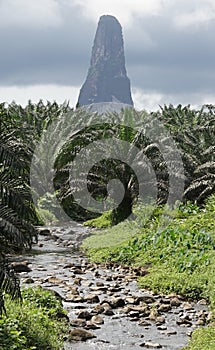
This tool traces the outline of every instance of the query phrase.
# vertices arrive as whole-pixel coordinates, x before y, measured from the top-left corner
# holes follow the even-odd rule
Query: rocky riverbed
[[[15,266],[20,275],[22,285],[38,285],[55,291],[61,297],[64,307],[68,312],[70,327],[70,332],[65,344],[65,350],[110,349],[116,350],[157,349],[161,348],[169,350],[181,349],[188,341],[189,337],[195,328],[206,324],[210,317],[206,303],[203,299],[197,303],[190,302],[177,295],[158,295],[148,291],[139,289],[136,281],[138,277],[148,273],[147,269],[111,264],[98,265],[90,262],[78,249],[79,244],[89,233],[87,228],[75,223],[73,226],[41,228],[38,243],[30,254],[20,257]]]

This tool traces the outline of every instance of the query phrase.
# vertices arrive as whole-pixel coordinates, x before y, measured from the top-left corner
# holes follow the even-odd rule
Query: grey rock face
[[[93,45],[90,66],[86,80],[80,91],[78,102],[79,107],[96,103],[107,102],[121,103],[133,106],[133,103],[130,90],[130,81],[126,74],[122,29],[121,25],[115,17],[109,15],[105,15],[100,17]]]

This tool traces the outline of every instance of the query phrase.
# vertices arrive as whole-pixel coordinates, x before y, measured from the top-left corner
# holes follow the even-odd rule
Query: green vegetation
[[[106,211],[108,212],[104,212],[102,215],[97,218],[86,221],[84,224],[86,226],[94,227],[99,228],[104,228],[112,226],[112,218],[111,211]]]
[[[64,313],[61,303],[50,291],[46,291],[41,288],[30,288],[22,290],[22,302],[13,301],[9,298],[6,298],[5,304],[8,313],[0,318],[0,346],[2,350],[24,350],[58,350],[62,348],[63,340],[63,336],[68,330],[68,324],[62,320],[62,316]]]
[[[205,350],[214,350],[215,346],[215,327],[210,326],[208,327],[203,329],[199,329],[193,332],[192,336],[192,340],[190,343],[184,350],[200,350],[198,349]]]
[[[215,305],[214,287],[215,239],[214,215],[215,209],[215,161],[214,157],[215,121],[215,106],[205,105],[199,110],[195,110],[188,106],[163,106],[159,111],[151,113],[131,109],[102,116],[89,113],[80,108],[73,110],[67,104],[45,103],[32,104],[30,100],[25,108],[15,104],[0,103],[0,314],[6,310],[18,318],[0,318],[1,329],[8,334],[8,342],[14,337],[21,348],[34,349],[33,345],[26,340],[36,337],[32,329],[23,328],[25,324],[25,319],[34,319],[28,308],[29,296],[24,297],[22,314],[19,304],[13,300],[21,298],[19,281],[7,260],[7,255],[31,249],[33,243],[37,241],[37,232],[34,226],[46,222],[61,222],[64,211],[73,219],[81,222],[91,219],[86,224],[101,228],[107,227],[104,231],[97,231],[83,243],[83,247],[94,261],[105,261],[110,260],[126,264],[146,265],[151,273],[139,279],[140,286],[167,293],[175,292],[194,298],[206,298],[214,311]],[[34,324],[40,344],[38,348],[43,349],[43,345],[48,339],[48,334],[41,327],[42,322],[49,328],[49,322],[54,322],[48,310],[45,317],[41,307],[30,299],[32,308],[39,318]],[[185,186],[181,205],[173,209],[167,206],[169,194],[175,196],[170,185],[171,180],[176,184],[184,182]],[[124,187],[124,195],[119,205],[115,205],[113,210],[105,205],[109,203],[117,204],[117,198],[108,196],[108,183],[117,178]],[[156,188],[157,193],[153,205],[136,205],[139,194],[139,189],[143,184],[145,197],[151,202],[151,173],[155,174]],[[99,147],[102,157],[97,157],[97,152],[93,163],[89,152],[83,152],[95,141]],[[82,192],[82,186],[86,181],[85,167],[90,159],[90,167],[87,174],[87,186],[90,196],[86,198],[85,192],[82,199],[74,195]],[[208,329],[194,334],[196,345],[207,331],[211,338],[214,330],[212,326]],[[142,173],[149,175],[140,180],[132,167],[135,158]],[[184,173],[180,173],[179,160],[174,157],[176,149],[183,162]],[[80,155],[83,166],[79,168],[75,160]],[[92,211],[96,199],[99,210]],[[109,147],[113,144],[114,146],[110,158]],[[165,157],[159,144],[165,146]],[[172,198],[171,204],[174,208],[176,198]],[[31,184],[32,176],[36,184],[36,188]],[[12,297],[11,305],[8,299],[8,293]],[[114,139],[120,140],[120,144],[112,142]],[[132,147],[120,147],[123,143]],[[4,347],[13,349],[9,343]],[[63,209],[59,210],[59,201]],[[167,166],[171,163],[171,169]],[[101,215],[104,210],[108,211]]]
[[[24,108],[14,103],[7,105],[4,103],[0,103],[0,338],[1,349],[59,349],[58,343],[59,332],[55,330],[55,321],[50,318],[46,310],[41,308],[35,304],[30,304],[24,297],[22,305],[14,300],[21,300],[21,294],[19,280],[8,260],[8,255],[25,251],[31,249],[33,243],[37,242],[37,232],[34,225],[42,223],[32,199],[30,183],[30,171],[33,154],[38,141],[43,131],[52,120],[59,117],[68,110],[68,106],[59,106],[55,103],[52,104],[48,102],[45,106],[41,100],[37,105],[33,104],[29,101],[28,105]],[[39,196],[43,194],[43,184],[39,184],[41,192],[37,194]],[[7,316],[2,314],[7,312]]]

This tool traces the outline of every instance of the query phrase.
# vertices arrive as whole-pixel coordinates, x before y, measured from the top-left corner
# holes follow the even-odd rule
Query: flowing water
[[[68,315],[71,322],[84,310],[93,313],[95,306],[111,298],[120,298],[124,300],[125,305],[112,308],[112,315],[101,314],[104,323],[98,325],[92,329],[87,330],[94,334],[95,338],[84,341],[66,341],[65,350],[89,350],[93,349],[106,350],[134,350],[144,348],[161,348],[169,350],[181,349],[189,340],[188,334],[198,326],[199,315],[206,313],[207,306],[203,303],[188,303],[182,300],[180,305],[170,307],[168,311],[160,312],[159,322],[148,317],[142,317],[141,313],[129,311],[128,307],[134,306],[134,301],[139,297],[152,297],[154,302],[148,305],[152,309],[156,303],[168,306],[172,297],[161,296],[139,289],[137,285],[136,280],[129,269],[123,269],[123,267],[90,264],[85,256],[78,249],[79,243],[89,234],[88,229],[78,224],[67,227],[51,227],[51,236],[39,235],[39,241],[31,253],[24,257],[32,271],[20,274],[22,283],[37,285],[54,290],[62,297],[64,308],[68,311]],[[84,299],[90,294],[99,296],[97,302],[90,303]],[[181,317],[187,319],[187,323],[176,324]]]

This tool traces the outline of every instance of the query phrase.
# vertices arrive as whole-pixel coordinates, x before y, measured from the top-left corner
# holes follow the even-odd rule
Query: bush
[[[8,298],[6,298],[6,305],[7,315],[3,315],[0,319],[0,342],[2,350],[49,350],[57,350],[61,349],[63,342],[63,336],[67,330],[68,326],[64,321],[58,319],[59,313],[64,313],[64,311],[59,300],[49,291],[45,291],[41,288],[29,288],[22,291],[23,300],[22,303],[15,302]]]

